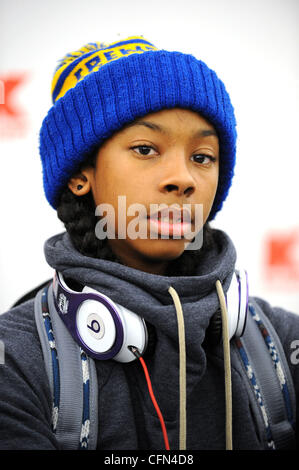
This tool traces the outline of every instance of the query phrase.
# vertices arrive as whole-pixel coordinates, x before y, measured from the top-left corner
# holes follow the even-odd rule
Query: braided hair
[[[96,237],[95,228],[98,218],[95,214],[95,204],[91,192],[82,196],[76,196],[67,186],[62,192],[57,210],[57,216],[63,223],[68,233],[75,248],[82,254],[86,256],[117,262],[123,265],[123,262],[114,254],[109,245],[107,239],[101,240]],[[194,275],[197,267],[207,250],[209,250],[214,242],[211,229],[208,223],[206,223],[203,230],[203,245],[201,249],[193,251],[189,250],[184,251],[182,255],[169,263],[166,275],[173,276],[181,276]],[[84,163],[84,168],[90,166],[95,167],[96,158],[96,154],[92,154]],[[80,171],[83,167],[81,166]]]

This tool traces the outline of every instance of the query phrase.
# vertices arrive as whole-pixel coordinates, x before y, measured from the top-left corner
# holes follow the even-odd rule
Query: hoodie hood
[[[224,232],[217,230],[212,230],[215,241],[214,247],[204,256],[195,276],[163,276],[146,273],[115,262],[84,256],[75,249],[67,232],[61,233],[52,237],[45,242],[44,249],[46,260],[51,267],[60,272],[65,276],[99,291],[125,307],[141,316],[156,329],[155,353],[150,360],[156,363],[156,367],[152,364],[153,375],[152,379],[157,383],[163,384],[177,388],[179,360],[178,355],[178,327],[176,311],[172,298],[168,290],[171,287],[175,289],[179,297],[182,307],[185,325],[187,394],[204,374],[206,367],[206,357],[202,344],[205,338],[206,331],[212,316],[219,308],[219,301],[216,290],[215,284],[217,280],[221,281],[225,293],[227,292],[235,267],[236,253],[232,242]],[[177,399],[175,392],[172,397],[168,396],[164,407],[169,418],[177,411]],[[168,360],[160,361],[164,356]],[[171,363],[171,374],[169,369]]]
[[[67,232],[53,236],[45,242],[44,249],[46,260],[51,267],[64,275],[101,292],[116,302],[140,315],[157,329],[174,340],[177,340],[177,323],[173,301],[168,291],[169,287],[173,287],[176,291],[183,306],[186,333],[187,353],[198,355],[200,345],[204,338],[206,329],[212,316],[220,306],[215,286],[217,280],[221,281],[224,292],[227,292],[235,267],[236,253],[232,242],[224,232],[217,230],[212,230],[216,243],[211,252],[206,255],[198,269],[198,274],[191,276],[163,276],[143,272],[115,262],[89,257],[81,254],[75,249]]]

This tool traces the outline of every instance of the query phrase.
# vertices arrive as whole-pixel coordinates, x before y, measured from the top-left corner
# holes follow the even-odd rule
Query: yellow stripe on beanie
[[[55,102],[65,94],[70,89],[75,87],[78,82],[91,73],[99,70],[100,67],[110,62],[135,53],[143,53],[149,50],[158,50],[154,45],[147,41],[141,36],[134,36],[121,41],[115,42],[109,45],[101,43],[91,43],[84,46],[77,51],[72,52],[66,55],[61,61],[57,68],[52,81],[52,87],[51,89],[53,102]]]

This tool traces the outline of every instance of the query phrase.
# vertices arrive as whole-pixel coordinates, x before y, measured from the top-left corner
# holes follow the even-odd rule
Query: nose
[[[162,175],[159,185],[159,190],[164,193],[174,192],[178,196],[183,196],[190,197],[194,192],[196,187],[196,183],[184,158],[176,158],[170,159],[166,167],[162,169],[160,174]]]

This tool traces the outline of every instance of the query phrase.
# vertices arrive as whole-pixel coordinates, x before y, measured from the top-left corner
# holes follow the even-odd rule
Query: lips
[[[192,223],[192,217],[191,212],[186,208],[177,208],[169,206],[161,209],[149,215],[148,219],[172,224],[187,223]]]
[[[192,217],[191,213],[188,209],[184,208],[175,208],[170,206],[170,207],[163,208],[149,215],[148,217],[150,224],[150,231],[155,239],[157,234],[167,238],[172,237],[183,238],[185,234],[191,232]]]

